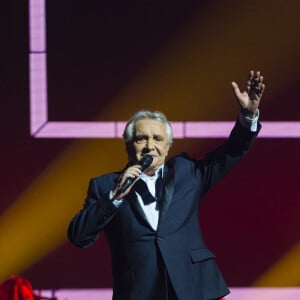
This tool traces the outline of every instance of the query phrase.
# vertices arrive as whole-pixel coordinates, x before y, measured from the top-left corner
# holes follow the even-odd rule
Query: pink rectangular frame
[[[30,133],[33,137],[40,138],[121,138],[125,122],[116,121],[106,122],[65,122],[67,121],[56,122],[48,121],[47,77],[47,71],[46,30],[46,11],[45,0],[29,0],[29,24],[30,50],[29,57],[30,79]],[[177,121],[172,123],[174,138],[220,138],[227,137],[233,125],[233,122],[189,122]],[[259,137],[264,138],[300,138],[300,122],[268,122],[264,121],[262,130]]]

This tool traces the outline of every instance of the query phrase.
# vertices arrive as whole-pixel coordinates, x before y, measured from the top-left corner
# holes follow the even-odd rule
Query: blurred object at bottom
[[[31,283],[28,279],[13,275],[10,278],[0,284],[0,300],[60,300],[54,296],[50,298],[44,297],[34,294]]]

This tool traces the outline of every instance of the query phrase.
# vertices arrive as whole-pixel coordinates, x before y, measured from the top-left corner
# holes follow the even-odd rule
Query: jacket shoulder
[[[167,161],[166,165],[171,168],[178,168],[189,167],[193,167],[195,161],[188,153],[184,152],[181,153],[172,157]]]
[[[170,158],[167,163],[175,163],[180,162],[178,163],[189,162],[193,160],[188,153],[184,152],[181,153]]]

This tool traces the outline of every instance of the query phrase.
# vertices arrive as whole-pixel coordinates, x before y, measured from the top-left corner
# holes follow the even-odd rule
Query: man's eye
[[[163,141],[163,138],[160,136],[156,136],[155,135],[154,140],[159,141]]]
[[[146,140],[146,137],[144,136],[136,136],[135,140],[137,141],[135,142],[142,142]]]

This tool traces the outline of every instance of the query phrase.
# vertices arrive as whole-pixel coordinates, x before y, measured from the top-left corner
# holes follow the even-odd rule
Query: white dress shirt
[[[148,204],[144,204],[143,200],[140,195],[136,192],[137,197],[140,204],[146,216],[149,223],[154,230],[156,230],[158,225],[159,216],[159,212],[156,201]],[[154,198],[156,193],[155,188],[155,184],[157,179],[159,175],[158,175],[161,169],[163,175],[163,166],[157,170],[153,176],[149,176],[144,173],[141,174],[140,178],[146,182],[149,191],[152,195]]]

